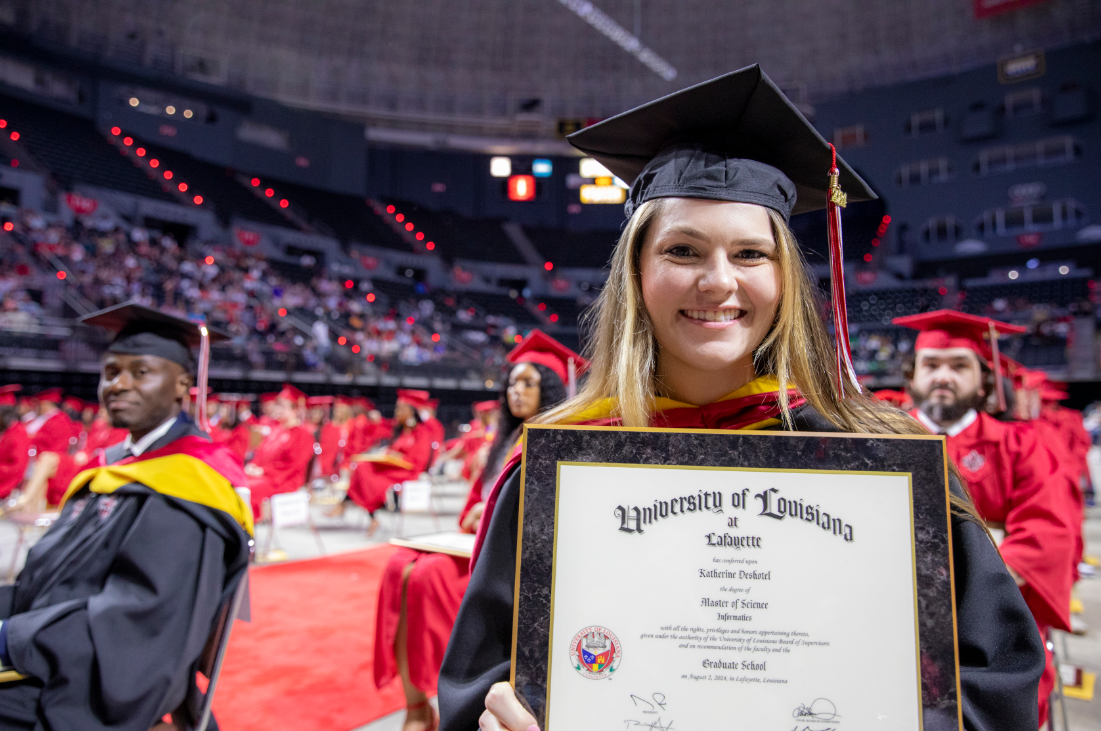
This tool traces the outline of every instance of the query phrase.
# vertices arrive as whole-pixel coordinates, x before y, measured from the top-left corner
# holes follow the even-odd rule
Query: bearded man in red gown
[[[913,372],[907,374],[908,388],[917,407],[911,414],[933,433],[946,435],[948,456],[958,466],[977,510],[998,540],[1001,554],[1031,610],[1042,635],[1049,627],[1070,630],[1069,606],[1075,543],[1073,486],[1051,450],[1045,447],[1027,422],[1001,423],[982,409],[990,392],[999,388],[1001,362],[995,364],[993,346],[983,335],[1022,332],[1024,328],[948,310],[934,312],[894,319],[894,323],[921,330],[915,343]],[[1040,726],[1046,719],[1055,670],[1049,651],[1048,665],[1039,687]]]

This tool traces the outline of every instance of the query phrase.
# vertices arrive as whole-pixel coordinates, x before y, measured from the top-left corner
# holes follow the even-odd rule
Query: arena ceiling
[[[0,0],[0,22],[36,39],[118,63],[142,65],[302,107],[321,110],[364,121],[370,127],[509,137],[555,137],[560,119],[599,118],[756,61],[794,98],[805,105],[865,88],[964,70],[1022,51],[1060,46],[1101,37],[1101,4],[1096,0],[1046,0],[984,19],[976,19],[972,0],[564,0],[95,0]]]

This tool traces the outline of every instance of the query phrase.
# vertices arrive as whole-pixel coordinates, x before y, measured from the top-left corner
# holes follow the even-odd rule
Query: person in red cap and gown
[[[446,433],[446,429],[442,423],[437,417],[439,403],[439,399],[427,399],[425,409],[423,409],[421,415],[424,425],[428,432],[430,437],[430,441],[434,455],[438,455],[443,448]]]
[[[408,706],[403,731],[424,731],[433,727],[436,721],[427,699],[435,693],[440,667],[469,578],[469,559],[437,553],[427,553],[400,547],[389,559],[381,583],[376,621],[374,675],[377,688],[382,688],[399,674]],[[508,356],[510,367],[505,401],[507,412],[493,442],[486,465],[487,474],[477,474],[459,517],[459,530],[475,534],[484,516],[485,492],[517,443],[525,421],[565,400],[569,358],[574,358],[577,373],[585,367],[583,358],[537,330],[537,334],[516,347]],[[479,414],[499,411],[499,401],[483,402]]]
[[[254,517],[259,520],[264,500],[275,494],[292,492],[300,488],[306,480],[306,471],[313,454],[313,438],[309,431],[300,421],[298,411],[305,398],[304,393],[287,383],[276,400],[270,414],[276,424],[255,450],[252,461],[244,468],[249,480],[249,486]]]
[[[340,470],[349,454],[348,450],[351,433],[351,410],[349,401],[346,397],[338,396],[334,399],[332,418],[325,421],[320,430],[318,440],[320,446],[319,465],[319,476],[330,481],[334,481],[339,478]]]
[[[19,385],[0,386],[0,499],[8,497],[23,481],[29,461],[30,440],[17,412],[15,393],[22,389]]]
[[[239,419],[239,408],[241,401],[235,399],[223,397],[220,401],[220,411],[217,423],[211,427],[210,434],[213,441],[224,445],[244,462],[250,445],[250,428]]]
[[[398,389],[394,416],[395,436],[385,454],[380,456],[381,460],[358,460],[353,465],[348,492],[345,500],[327,513],[329,517],[341,517],[349,501],[356,503],[370,514],[371,520],[367,533],[372,536],[378,527],[378,521],[374,514],[384,504],[387,489],[393,485],[417,478],[428,468],[431,458],[431,435],[420,420],[419,410],[426,406],[428,392]]]
[[[455,438],[444,443],[444,451],[439,454],[436,461],[438,465],[450,460],[462,460],[461,476],[467,480],[473,480],[483,469],[487,452],[496,435],[496,425],[500,412],[500,403],[497,399],[473,403],[472,408],[475,417],[466,424],[466,431]]]
[[[47,505],[56,505],[61,499],[78,469],[70,453],[74,437],[74,422],[60,407],[62,400],[62,389],[54,388],[38,393],[36,397],[39,405],[37,417],[25,427],[31,440],[35,459],[57,460],[56,468],[46,470],[53,473],[47,480],[46,499]],[[48,454],[53,454],[57,457],[44,457]]]
[[[914,345],[915,361],[912,373],[908,373],[908,388],[917,407],[911,414],[933,433],[946,435],[948,455],[960,469],[978,513],[997,536],[1003,535],[999,549],[1043,635],[1048,627],[1070,630],[1069,608],[1075,540],[1072,486],[1053,452],[1042,444],[1035,430],[1026,423],[1003,423],[982,410],[991,391],[999,388],[1001,363],[993,363],[993,347],[984,337],[991,333],[1021,333],[1024,328],[952,311],[945,310],[894,319],[894,323],[921,330]],[[1049,652],[1047,667],[1039,685],[1039,725],[1047,719],[1048,697],[1054,685],[1054,667]]]
[[[83,467],[112,445],[123,442],[129,432],[125,429],[112,427],[106,410],[96,408],[96,415],[87,431],[87,435],[83,447],[74,456],[74,460],[79,468]]]
[[[1083,489],[1087,479],[1086,451],[1076,451],[1075,436],[1067,433],[1064,423],[1057,417],[1053,418],[1048,408],[1052,392],[1046,374],[1041,371],[1028,369],[1017,363],[1012,363],[1014,382],[1017,387],[1014,414],[1023,428],[1035,430],[1042,444],[1054,454],[1061,469],[1072,484],[1073,514],[1071,519],[1075,530],[1075,551],[1072,563],[1072,582],[1077,582],[1079,578],[1078,564],[1082,561],[1084,550],[1083,523],[1085,515],[1085,500]]]

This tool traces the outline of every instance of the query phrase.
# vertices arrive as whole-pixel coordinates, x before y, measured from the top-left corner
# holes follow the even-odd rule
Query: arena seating
[[[538,227],[524,227],[524,231],[541,255],[547,260],[572,267],[601,269],[607,265],[618,236],[615,232],[602,231],[598,232],[578,232]]]
[[[935,289],[922,286],[873,290],[854,290],[847,292],[848,315],[850,322],[879,322],[887,325],[894,317],[927,311],[939,308],[941,299]]]
[[[49,169],[63,188],[71,188],[74,183],[84,183],[164,201],[175,202],[175,198],[160,185],[154,182],[111,147],[90,121],[61,111],[49,109],[0,94],[0,117],[8,121],[6,130],[18,132],[18,143],[30,152],[37,161]]]
[[[981,285],[965,288],[961,309],[968,313],[994,315],[1008,311],[1015,311],[1029,308],[1032,303],[1045,303],[1060,307],[1067,307],[1089,301],[1093,282],[1086,277],[1078,276],[1063,278]]]
[[[317,189],[286,182],[265,179],[263,185],[270,185],[278,195],[288,200],[292,211],[304,217],[318,233],[331,236],[345,243],[359,243],[406,252],[413,251],[408,244],[373,212],[364,198]]]
[[[76,276],[66,291],[97,308],[139,295],[160,306],[187,307],[235,333],[234,342],[214,348],[214,364],[281,370],[355,370],[369,354],[386,368],[416,367],[423,373],[500,363],[512,334],[533,327],[545,328],[571,347],[582,347],[576,329],[590,297],[524,295],[503,285],[496,291],[433,289],[419,270],[400,280],[375,275],[349,290],[319,262],[316,267],[217,249],[218,276],[204,280],[198,250],[210,251],[213,243],[170,251],[167,259],[126,225],[113,232],[84,231],[79,225],[62,232],[58,242],[28,224],[9,235],[34,253],[37,271],[51,276],[59,260]],[[378,201],[245,174],[139,138],[119,154],[123,133],[107,136],[82,117],[0,95],[0,115],[20,136],[18,143],[67,190],[80,182],[161,201],[180,202],[178,195],[144,170],[153,157],[212,205],[222,226],[235,219],[333,236],[352,254],[359,243],[411,254],[416,248],[392,218],[398,211],[433,243],[432,252],[450,264],[457,260],[533,266],[505,232],[500,218],[477,219],[393,198]],[[972,285],[961,287],[961,310],[1029,322],[1031,335],[1015,341],[1007,352],[1030,367],[1065,366],[1069,314],[1091,308],[1095,284],[1085,275]],[[899,288],[849,289],[848,306],[854,356],[861,374],[895,375],[912,347],[912,334],[890,325],[891,318],[952,305],[927,281]],[[15,258],[0,267],[5,305],[0,315],[0,346],[11,356],[66,360],[69,347],[85,347],[78,336],[71,344],[3,327],[6,321],[42,318],[41,301],[60,301],[19,291],[24,276],[14,274]],[[580,232],[526,225],[523,230],[539,256],[559,267],[605,269],[618,234],[614,231]],[[261,270],[261,286],[242,286],[248,270]],[[321,319],[327,327],[330,344],[310,328]],[[254,192],[271,188],[273,204]],[[188,292],[161,290],[162,281]],[[131,152],[140,146],[147,151],[142,161]],[[105,236],[117,242],[104,248]],[[364,292],[376,296],[365,303]]]
[[[140,144],[148,150],[147,158],[158,158],[164,166],[175,171],[182,180],[186,180],[194,191],[200,193],[215,206],[217,216],[223,225],[227,225],[233,216],[268,225],[290,227],[295,226],[288,218],[244,188],[235,178],[237,172],[196,159],[191,156],[140,140],[135,142],[135,146]]]
[[[526,263],[502,228],[503,219],[471,219],[452,212],[436,212],[407,201],[387,199],[387,203],[392,204],[425,233],[426,239],[436,242],[436,252],[447,260],[466,259],[514,264]]]

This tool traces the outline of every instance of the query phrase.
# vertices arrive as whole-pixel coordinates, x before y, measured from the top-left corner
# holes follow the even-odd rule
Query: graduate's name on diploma
[[[724,493],[720,491],[701,491],[694,494],[678,496],[668,500],[655,500],[649,505],[617,505],[612,513],[619,522],[618,531],[630,534],[644,534],[649,526],[673,517],[693,513],[707,513],[724,516],[727,528],[740,528],[738,515],[726,515],[724,504]],[[760,504],[760,511],[751,517],[768,518],[779,521],[789,519],[822,529],[824,533],[840,537],[846,542],[854,542],[854,527],[836,514],[832,515],[820,505],[803,499],[782,496],[778,488],[773,487],[751,496]],[[752,548],[763,548],[762,538],[758,536],[710,532],[704,535],[706,545],[733,549]],[[728,504],[730,511],[749,511],[749,489],[731,492]]]

